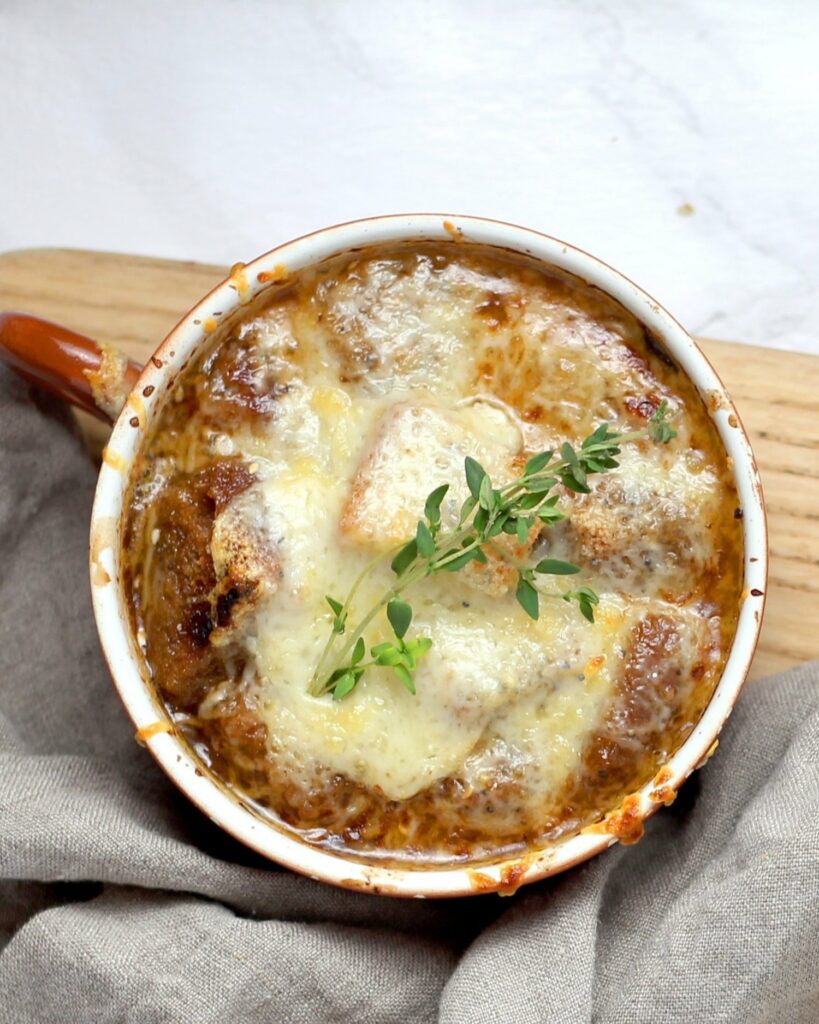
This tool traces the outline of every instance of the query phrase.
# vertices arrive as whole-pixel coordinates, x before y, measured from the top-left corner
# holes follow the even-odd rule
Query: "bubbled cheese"
[[[602,595],[595,624],[590,624],[559,596],[566,580],[543,579],[540,620],[528,619],[511,592],[488,594],[467,586],[463,574],[439,574],[418,584],[410,595],[415,612],[411,635],[429,636],[434,644],[417,669],[415,697],[386,668],[369,668],[353,693],[342,701],[309,696],[309,682],[330,632],[331,616],[324,595],[342,599],[374,554],[412,537],[427,494],[443,481],[452,484],[443,513],[451,522],[466,494],[462,464],[467,453],[480,460],[498,483],[514,478],[534,439],[576,438],[596,424],[600,411],[614,414],[637,389],[654,387],[649,371],[628,358],[623,324],[583,321],[566,305],[498,277],[491,279],[455,262],[440,269],[421,258],[409,274],[388,261],[364,261],[339,281],[318,281],[310,303],[266,312],[245,329],[278,359],[287,361],[287,385],[266,428],[234,433],[235,449],[253,464],[257,481],[216,520],[215,538],[225,526],[274,545],[280,579],[264,593],[242,638],[253,672],[253,691],[279,764],[307,789],[316,771],[342,775],[397,800],[410,797],[436,781],[456,774],[467,785],[482,787],[503,774],[524,778],[542,804],[578,771],[586,741],[601,728],[620,679],[628,634],[647,609],[661,606],[682,628],[692,656],[702,635],[695,613],[667,604],[657,589],[634,592],[602,556],[571,583],[588,583]],[[604,490],[577,501],[578,532],[606,539],[608,556],[618,554],[618,538],[653,537],[657,558],[675,559],[661,526],[670,519],[699,522],[712,501],[715,479],[694,457],[675,459],[649,448],[624,452],[622,468],[610,478],[615,499],[607,505]],[[387,564],[381,564],[359,590],[351,620],[368,610],[395,580]],[[584,540],[562,528],[542,542],[554,554],[575,557]],[[390,637],[383,614],[366,630],[369,647]],[[512,303],[489,331],[486,314],[499,294]],[[710,539],[702,532],[694,537],[704,559]],[[625,533],[621,512],[638,509]]]

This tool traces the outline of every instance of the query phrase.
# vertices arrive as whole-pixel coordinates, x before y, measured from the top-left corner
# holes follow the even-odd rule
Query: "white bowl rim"
[[[369,864],[309,845],[261,817],[204,769],[186,743],[171,729],[168,715],[149,683],[130,624],[119,564],[120,521],[132,464],[148,425],[174,380],[218,323],[282,275],[353,249],[387,242],[460,240],[513,250],[564,270],[603,290],[632,312],[662,344],[702,395],[731,461],[743,515],[744,581],[735,639],[718,685],[697,726],[656,777],[630,798],[628,825],[637,825],[671,797],[686,778],[709,758],[748,674],[760,631],[767,581],[767,528],[761,485],[750,443],[729,395],[707,359],[683,327],[649,295],[606,263],[567,243],[528,228],[479,217],[438,214],[401,214],[366,218],[329,227],[278,246],[246,265],[236,264],[231,273],[180,320],[149,361],[116,422],[104,455],[92,512],[90,557],[93,605],[102,646],[115,686],[142,740],[174,783],[215,823],[264,857],[310,877],[354,890],[405,897],[449,897],[495,891],[509,892],[585,860],[618,841],[610,825],[594,826],[547,849],[474,866],[396,867]]]

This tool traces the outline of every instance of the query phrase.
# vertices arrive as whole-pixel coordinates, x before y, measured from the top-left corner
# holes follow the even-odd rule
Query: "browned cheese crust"
[[[700,397],[654,339],[618,303],[580,282],[497,252],[455,242],[365,252],[271,287],[243,316],[216,333],[210,346],[176,381],[137,461],[123,541],[128,594],[135,631],[142,637],[146,661],[158,691],[193,748],[218,778],[306,842],[370,859],[432,863],[465,862],[534,849],[598,821],[653,776],[691,732],[713,692],[733,637],[740,590],[742,543],[736,496],[721,444]],[[661,612],[649,611],[627,633],[616,691],[584,749],[581,764],[550,804],[527,805],[522,780],[513,768],[497,772],[482,789],[469,784],[456,772],[401,801],[337,773],[317,771],[310,786],[289,772],[286,760],[267,742],[267,730],[250,691],[239,686],[247,661],[234,634],[244,611],[277,586],[282,573],[275,544],[240,538],[217,566],[212,553],[214,518],[255,479],[253,461],[220,447],[217,435],[269,430],[304,350],[304,342],[284,365],[243,328],[262,309],[285,309],[295,325],[309,322],[312,332],[322,332],[337,361],[337,380],[352,387],[390,369],[363,323],[375,316],[364,299],[354,310],[343,297],[369,260],[397,260],[409,275],[423,265],[428,275],[445,274],[457,263],[491,282],[475,299],[474,389],[498,399],[554,441],[582,438],[604,419],[636,429],[668,398],[687,422],[689,448],[717,474],[719,494],[707,523],[693,523],[671,510],[647,544],[640,518],[616,473],[604,479],[590,496],[562,494],[569,519],[553,534],[561,555],[608,573],[616,586],[639,588],[650,578],[660,582],[662,595],[672,606],[697,609],[704,629],[695,659],[683,653],[680,624]],[[544,402],[543,367],[527,340],[529,301],[534,293],[561,311],[563,338],[576,334],[577,346],[550,364],[549,402]],[[504,563],[493,560],[486,568],[472,567],[472,584],[502,596],[513,582]],[[694,558],[690,538],[696,529],[708,538],[708,558]],[[202,700],[221,685],[224,696],[204,714]],[[525,558],[539,539],[535,534],[515,554]],[[616,391],[601,366],[617,374]]]

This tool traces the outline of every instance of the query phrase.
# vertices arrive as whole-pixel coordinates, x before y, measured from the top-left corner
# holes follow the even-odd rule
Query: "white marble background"
[[[0,250],[34,246],[77,246],[231,263],[319,226],[372,213],[429,210],[483,214],[527,224],[573,242],[607,259],[639,282],[697,333],[819,353],[819,4],[814,0],[635,0],[608,2],[313,0],[0,0]]]

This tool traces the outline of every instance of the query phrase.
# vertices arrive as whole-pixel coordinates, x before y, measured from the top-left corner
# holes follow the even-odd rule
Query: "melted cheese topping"
[[[202,722],[235,713],[237,695],[264,726],[268,779],[298,825],[298,802],[345,779],[387,806],[387,817],[453,781],[462,802],[452,811],[451,793],[423,809],[491,846],[492,836],[535,835],[544,821],[588,815],[589,789],[656,769],[690,728],[717,679],[737,580],[721,583],[736,564],[735,496],[704,410],[687,381],[653,351],[641,326],[612,300],[563,276],[464,246],[385,249],[303,272],[244,320],[205,361],[194,410],[175,435],[183,456],[155,457],[154,472],[175,460],[189,470],[216,456],[241,459],[253,481],[218,507],[209,544],[218,593],[238,602],[209,635],[209,645],[223,652],[228,677],[212,687],[198,709]],[[445,525],[454,523],[467,492],[462,468],[466,454],[478,458],[498,485],[513,480],[533,452],[586,437],[603,419],[622,431],[641,426],[663,398],[674,413],[678,438],[665,448],[644,441],[624,448],[618,471],[593,477],[590,495],[560,494],[567,520],[512,550],[521,561],[556,556],[584,566],[572,579],[541,577],[541,617],[531,621],[515,601],[515,573],[501,561],[427,578],[406,594],[415,611],[410,636],[428,636],[434,644],[417,667],[413,697],[387,668],[370,667],[351,695],[341,701],[309,696],[308,686],[332,627],[326,594],[342,600],[365,566],[412,536],[429,492],[444,481],[451,485],[441,510]],[[358,591],[350,622],[367,612],[395,581],[385,556]],[[593,586],[601,599],[592,625],[560,597],[569,584]],[[360,835],[355,795],[326,834]],[[365,631],[368,648],[392,637],[383,612]],[[244,724],[246,740],[233,740],[239,758],[255,750],[256,734]],[[225,409],[254,412],[225,422]],[[149,479],[143,486],[146,496],[161,486]],[[492,792],[514,794],[493,804]]]
[[[245,639],[257,675],[256,696],[272,747],[305,786],[318,768],[345,776],[401,800],[458,771],[468,785],[479,787],[490,768],[521,772],[541,791],[557,793],[579,766],[584,743],[599,725],[611,701],[629,631],[655,595],[623,593],[617,566],[606,563],[581,579],[599,590],[602,603],[594,626],[563,602],[545,600],[537,623],[526,617],[509,592],[502,599],[465,588],[463,576],[441,574],[420,584],[410,597],[415,610],[413,633],[431,637],[434,645],[416,671],[417,696],[409,695],[386,668],[370,668],[352,695],[340,702],[308,696],[308,684],[331,627],[325,594],[342,597],[373,555],[411,537],[429,491],[443,481],[452,483],[442,514],[452,520],[466,495],[463,457],[476,456],[499,484],[510,480],[535,431],[498,397],[470,392],[464,382],[480,360],[466,346],[477,338],[478,355],[485,339],[474,314],[487,286],[470,270],[452,264],[438,277],[421,261],[412,273],[402,275],[399,261],[377,260],[363,264],[340,286],[318,288],[330,320],[346,342],[341,359],[369,366],[359,384],[339,384],[338,355],[328,343],[324,325],[297,310],[274,307],[242,328],[268,350],[279,373],[285,368],[289,385],[264,433],[233,438],[237,449],[257,466],[258,481],[217,518],[215,536],[229,518],[229,533],[258,537],[277,551],[284,575],[274,594],[266,596]],[[716,479],[711,471],[650,446],[628,448],[616,478],[616,505],[606,506],[599,485],[583,506],[582,522],[593,534],[609,533],[614,555],[622,508],[632,517],[627,531],[645,541],[655,569],[678,559],[652,528],[655,516],[695,525],[711,501]],[[527,303],[528,344],[523,358],[537,361],[540,374],[561,366],[560,350],[575,353],[558,378],[571,372],[576,400],[558,394],[548,377],[533,394],[588,423],[588,396],[609,408],[602,395],[647,371],[605,347],[613,337],[581,333],[562,306],[537,306],[535,293]],[[384,564],[360,591],[354,608],[362,614],[389,588],[393,575]],[[366,633],[369,646],[390,638],[383,616]],[[665,612],[690,627],[698,618],[669,605]],[[572,554],[562,532],[553,541],[553,553]],[[700,632],[688,628],[686,639],[695,650]],[[595,658],[601,667],[589,678],[583,668]],[[541,588],[559,594],[555,581],[545,579]],[[299,364],[286,362],[298,350]]]

